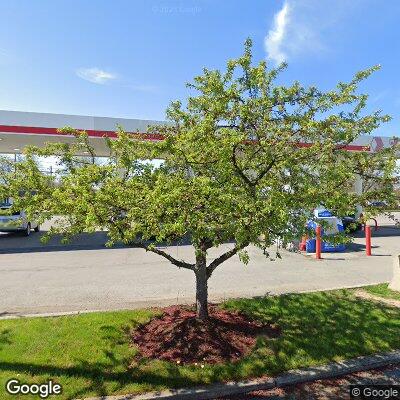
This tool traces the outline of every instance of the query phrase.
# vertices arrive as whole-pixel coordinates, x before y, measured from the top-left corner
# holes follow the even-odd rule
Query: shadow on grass
[[[250,357],[255,357],[251,373],[256,375],[267,372],[273,374],[303,366],[317,365],[328,362],[400,348],[400,310],[363,300],[357,299],[348,291],[337,291],[306,294],[293,294],[276,297],[269,297],[228,301],[225,305],[230,308],[240,309],[247,314],[263,321],[278,324],[282,331],[282,335],[275,339],[260,343]]]
[[[114,326],[104,325],[100,327],[99,333],[104,341],[104,346],[100,351],[104,356],[102,361],[92,362],[82,359],[75,359],[73,366],[56,365],[57,363],[40,364],[33,362],[7,362],[0,360],[0,372],[8,372],[17,376],[25,374],[32,377],[37,381],[44,381],[50,377],[56,380],[62,378],[84,378],[85,384],[71,385],[64,387],[64,398],[72,399],[94,393],[98,396],[104,396],[110,393],[110,383],[113,387],[112,392],[122,390],[125,386],[135,384],[155,389],[165,387],[180,387],[196,384],[186,377],[182,375],[178,365],[164,363],[162,373],[158,372],[156,368],[148,368],[147,360],[141,360],[132,365],[132,353],[128,356],[121,355],[120,348],[129,346],[128,332],[139,324],[137,320],[131,320],[129,324],[118,329]],[[0,331],[0,346],[11,344],[10,336],[11,330]]]
[[[252,353],[238,362],[215,365],[206,365],[202,368],[191,366],[184,366],[155,360],[139,359],[132,352],[120,351],[128,348],[130,339],[128,333],[139,323],[135,320],[128,321],[124,326],[101,325],[99,332],[103,340],[102,348],[92,350],[101,352],[104,356],[97,361],[75,360],[72,366],[55,365],[51,363],[44,365],[33,362],[0,362],[0,370],[15,373],[25,373],[37,378],[41,376],[49,376],[55,379],[63,377],[84,378],[85,384],[81,382],[68,390],[69,399],[94,393],[99,396],[124,391],[127,386],[137,385],[137,391],[156,390],[166,387],[173,389],[218,381],[235,380],[264,375],[274,375],[290,369],[306,367],[377,352],[400,348],[400,310],[354,298],[350,291],[337,291],[328,293],[296,294],[274,297],[234,300],[225,303],[225,307],[241,311],[264,322],[277,324],[283,333],[276,338],[260,337]],[[6,346],[10,341],[9,333],[6,332],[0,336]]]
[[[21,374],[28,373],[33,376],[39,376],[41,375],[50,376],[56,380],[58,376],[83,378],[89,382],[87,386],[72,393],[68,398],[72,398],[92,392],[99,396],[104,396],[110,393],[106,386],[107,383],[116,383],[114,390],[118,391],[128,384],[136,383],[141,384],[147,384],[155,387],[160,386],[165,386],[178,387],[195,384],[185,377],[180,377],[178,366],[170,365],[168,369],[169,374],[168,378],[149,371],[144,373],[138,368],[129,368],[124,372],[116,372],[110,371],[110,364],[106,363],[89,363],[82,360],[79,364],[71,367],[61,367],[50,365],[37,365],[28,363],[0,362],[0,370]]]
[[[10,337],[11,335],[11,331],[8,329],[2,329],[4,330],[0,330],[0,351],[6,345],[12,344],[11,343]]]

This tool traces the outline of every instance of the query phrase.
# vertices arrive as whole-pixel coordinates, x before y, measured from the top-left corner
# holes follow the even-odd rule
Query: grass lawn
[[[228,301],[223,307],[241,310],[263,321],[276,323],[282,328],[282,336],[272,339],[259,339],[255,349],[249,356],[234,364],[195,366],[183,366],[160,361],[134,360],[135,349],[130,347],[127,334],[128,330],[148,320],[155,313],[146,310],[98,313],[50,318],[29,318],[0,321],[0,399],[17,398],[6,395],[4,387],[7,380],[14,377],[24,382],[43,382],[51,378],[63,386],[63,395],[56,397],[66,399],[118,393],[141,392],[169,387],[173,388],[232,379],[237,379],[266,374],[275,374],[289,369],[325,363],[331,361],[400,348],[400,310],[355,298],[351,290]],[[31,397],[21,396],[25,400]]]
[[[371,286],[364,287],[363,289],[367,292],[377,296],[390,299],[399,300],[400,302],[400,292],[389,289],[387,283],[382,283],[384,284],[380,284]]]

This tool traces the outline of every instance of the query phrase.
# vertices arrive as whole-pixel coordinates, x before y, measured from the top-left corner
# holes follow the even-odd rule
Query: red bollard
[[[299,250],[302,251],[306,251],[306,244],[307,236],[303,236],[301,239],[300,243],[299,244]]]
[[[367,256],[371,256],[371,226],[367,225],[365,227],[366,246],[366,254]]]
[[[321,226],[317,225],[316,228],[316,259],[321,259]]]

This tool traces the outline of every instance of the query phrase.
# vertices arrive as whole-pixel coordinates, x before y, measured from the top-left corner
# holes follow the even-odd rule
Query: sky
[[[164,119],[166,106],[173,100],[183,99],[190,93],[184,84],[202,72],[203,67],[222,69],[227,60],[240,56],[246,37],[253,38],[255,61],[266,59],[272,67],[286,60],[288,67],[281,77],[279,82],[290,84],[296,79],[305,85],[316,85],[324,89],[333,88],[337,82],[350,80],[355,71],[379,64],[383,67],[361,86],[363,92],[370,93],[368,111],[380,109],[392,116],[393,120],[380,128],[374,135],[400,136],[400,23],[400,0],[241,0],[166,1],[102,0],[1,0],[0,5],[0,109],[147,119]]]

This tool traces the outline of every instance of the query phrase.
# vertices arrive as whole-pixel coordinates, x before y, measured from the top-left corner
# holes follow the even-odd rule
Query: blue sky
[[[377,133],[390,136],[400,134],[400,24],[400,0],[288,0],[238,1],[230,0],[178,1],[68,0],[1,0],[0,5],[0,109],[154,119],[163,119],[165,109],[171,100],[182,98],[188,93],[184,83],[201,72],[202,67],[221,68],[227,59],[240,55],[245,37],[251,37],[254,42],[254,55],[256,60],[267,58],[273,65],[285,59],[290,65],[280,81],[289,83],[296,79],[307,85],[314,84],[327,89],[340,80],[349,80],[355,71],[377,64],[383,65],[362,87],[370,96],[369,110],[382,109],[394,119],[383,127]]]

